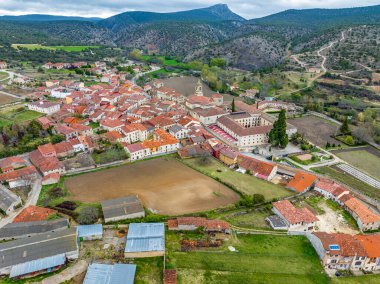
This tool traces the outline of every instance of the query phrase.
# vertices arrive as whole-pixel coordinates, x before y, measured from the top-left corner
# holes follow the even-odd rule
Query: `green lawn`
[[[333,168],[329,167],[321,167],[312,169],[318,173],[324,174],[353,188],[357,190],[362,192],[362,193],[379,201],[380,199],[380,191],[377,189],[366,184],[366,183],[362,182],[347,174],[338,171]]]
[[[137,266],[135,278],[135,284],[160,284],[162,283],[163,275],[163,257],[154,257],[156,258],[152,258],[136,259],[134,261]]]
[[[9,74],[8,76],[8,73],[0,71],[0,80],[2,80],[8,78]]]
[[[13,107],[7,108],[1,111],[0,114],[0,124],[10,124],[13,122],[18,123],[32,120],[40,117],[44,115],[35,111],[27,110],[23,107],[17,106],[18,107]]]
[[[169,232],[166,239],[167,247],[167,266],[176,268],[178,276],[178,283],[186,284],[195,283],[290,283],[328,283],[328,279],[321,266],[318,256],[309,242],[305,237],[299,236],[242,235],[234,238],[221,248],[209,249],[200,251],[182,252],[179,249],[179,235],[174,233]],[[231,245],[235,247],[238,252],[229,252],[225,245]]]
[[[236,214],[232,213],[226,214],[220,218],[227,221],[231,224],[239,227],[250,228],[260,229],[271,230],[271,228],[266,220],[265,219],[269,216],[274,214],[269,211],[265,210],[259,211],[253,211],[242,214],[240,209],[240,213]]]
[[[337,156],[356,167],[363,170],[364,171],[375,178],[380,179],[380,158],[377,156],[369,152],[364,149],[362,150],[359,149],[354,151],[355,150],[344,152],[340,152],[336,153]]]
[[[92,48],[98,48],[101,46],[44,46],[40,44],[12,44],[12,47],[17,49],[18,48],[25,48],[31,50],[41,49],[48,50],[61,50],[69,52],[80,52],[87,49]]]
[[[223,183],[231,187],[244,194],[251,195],[256,194],[260,194],[264,195],[265,199],[269,201],[275,198],[282,198],[293,195],[294,193],[278,185],[259,179],[247,174],[243,174],[235,171],[227,167],[215,159],[211,158],[207,159],[209,160],[206,164],[202,163],[198,157],[194,159],[188,159],[182,160],[183,163],[200,172],[222,182]]]

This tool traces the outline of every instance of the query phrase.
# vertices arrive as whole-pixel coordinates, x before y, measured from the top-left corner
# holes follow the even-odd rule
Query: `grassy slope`
[[[280,186],[259,179],[252,176],[236,172],[223,165],[223,164],[214,159],[210,159],[210,162],[206,165],[202,165],[199,163],[199,159],[187,159],[182,161],[183,163],[207,175],[218,179],[224,183],[232,185],[237,190],[245,194],[252,195],[257,193],[264,195],[267,201],[271,200],[274,198],[281,198],[292,195],[293,193]]]
[[[24,109],[22,106],[11,106],[13,107],[5,108],[6,109],[0,111],[0,118],[3,120],[9,121],[8,125],[12,122],[20,123],[21,122],[30,121],[39,117],[43,116],[43,114],[33,111]]]
[[[345,152],[336,153],[337,156],[351,164],[356,167],[363,170],[375,178],[380,179],[380,170],[379,172],[380,164],[380,160],[376,155],[372,154],[365,150],[359,150],[355,151]]]
[[[358,180],[347,174],[342,173],[330,167],[321,167],[312,169],[319,173],[327,175],[336,180],[346,184],[351,187],[377,200],[380,200],[380,192],[379,190],[364,183]]]
[[[177,235],[173,233],[167,233],[167,259],[168,263],[176,268],[179,275],[179,279],[178,283],[291,283],[327,283],[327,278],[322,269],[317,255],[311,245],[306,238],[298,236],[284,236],[252,235],[247,236],[243,235],[239,235],[237,240],[231,244],[240,252],[229,252],[226,248],[222,249],[202,251],[184,252],[179,251],[178,243],[179,239]]]
[[[38,44],[13,44],[12,47],[14,48],[18,48],[18,47],[22,48],[26,48],[30,50],[42,49],[49,50],[61,50],[69,52],[80,52],[89,48],[99,48],[99,46],[45,46]]]

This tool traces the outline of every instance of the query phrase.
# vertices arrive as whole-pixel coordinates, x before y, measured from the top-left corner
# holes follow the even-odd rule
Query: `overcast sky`
[[[204,7],[220,3],[228,4],[231,9],[236,13],[248,19],[261,17],[288,9],[321,8],[336,8],[366,6],[380,4],[380,0],[227,0],[223,1],[219,0],[214,1],[210,0],[142,0],[86,0],[0,0],[0,15],[15,15],[36,13],[43,14],[65,15],[91,17],[108,17],[126,11],[141,11],[168,12],[198,8]]]

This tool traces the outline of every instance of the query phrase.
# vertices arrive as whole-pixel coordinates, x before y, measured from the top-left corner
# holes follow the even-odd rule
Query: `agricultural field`
[[[300,118],[288,119],[289,123],[297,127],[299,133],[304,134],[305,138],[316,145],[321,147],[325,146],[328,141],[331,144],[343,144],[335,139],[331,137],[337,133],[339,126],[331,122],[315,116],[305,116]]]
[[[221,181],[221,182],[230,186],[240,192],[247,195],[260,194],[264,195],[266,202],[276,198],[282,198],[293,195],[294,193],[280,186],[254,177],[249,175],[240,173],[233,170],[225,166],[222,163],[210,157],[206,163],[203,162],[198,158],[194,159],[190,159],[182,160],[183,163],[211,177]]]
[[[13,97],[0,93],[0,105],[2,105],[14,102],[18,100],[17,98]]]
[[[326,175],[357,190],[370,197],[379,201],[380,201],[380,190],[374,187],[372,187],[365,183],[349,175],[334,167],[321,167],[317,168],[312,169],[318,173]]]
[[[167,266],[176,268],[178,276],[178,283],[186,284],[199,283],[306,283],[328,283],[328,279],[321,266],[318,256],[309,242],[305,237],[301,236],[244,235],[230,236],[231,239],[222,247],[186,252],[182,252],[179,245],[180,235],[169,231],[166,236],[167,256],[166,260]],[[230,252],[226,246],[232,246],[238,251]]]
[[[0,125],[8,125],[14,123],[20,123],[30,121],[37,118],[42,116],[42,114],[40,113],[25,109],[23,106],[19,105],[1,109],[0,112]]]
[[[337,156],[350,164],[367,173],[371,176],[379,180],[380,180],[380,152],[374,148],[370,146],[366,146],[364,147],[360,147],[352,149],[347,149],[332,151]]]
[[[172,157],[167,157],[148,160],[113,168],[86,174],[79,175],[65,179],[65,186],[68,190],[70,194],[69,198],[72,200],[93,203],[98,203],[103,200],[121,197],[132,194],[137,194],[142,201],[144,206],[159,214],[168,215],[177,215],[208,210],[233,204],[239,201],[239,195],[220,183],[187,167]]]
[[[161,80],[163,81],[165,86],[176,89],[179,92],[185,96],[189,96],[194,94],[195,90],[195,88],[199,79],[195,77],[191,76],[185,76],[181,77],[174,77],[163,79]],[[209,97],[211,97],[211,95],[215,94],[215,91],[212,91],[208,85],[203,82],[202,81],[202,85],[204,96]],[[232,101],[233,96],[232,96],[228,94],[222,94],[225,101]],[[242,98],[235,97],[235,100],[239,100]]]
[[[44,46],[40,44],[12,44],[12,47],[16,49],[21,48],[25,48],[31,50],[41,49],[50,50],[60,50],[68,52],[80,52],[87,49],[94,48],[99,48],[99,46]]]
[[[8,73],[0,71],[0,81],[2,81],[9,77]]]

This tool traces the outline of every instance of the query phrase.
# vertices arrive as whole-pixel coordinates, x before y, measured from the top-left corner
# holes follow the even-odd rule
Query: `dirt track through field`
[[[163,158],[159,158],[133,164],[77,176],[69,178],[65,181],[65,185],[71,193],[70,199],[86,202],[94,202],[126,196],[130,194],[137,194],[142,201],[145,207],[155,210],[160,214],[173,215],[177,215],[208,210],[235,203],[239,200],[239,196],[230,189],[214,180],[195,171],[172,158],[167,159]]]

